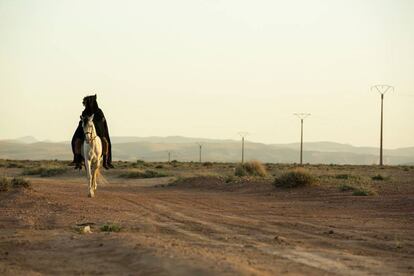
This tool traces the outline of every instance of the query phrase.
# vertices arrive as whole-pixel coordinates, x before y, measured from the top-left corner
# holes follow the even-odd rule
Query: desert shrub
[[[48,167],[50,168],[45,168],[40,174],[41,177],[49,177],[63,174],[64,173],[68,170],[67,169],[63,167]]]
[[[355,187],[346,183],[343,183],[339,185],[339,190],[342,191],[354,191],[355,189]]]
[[[240,177],[247,176],[247,172],[242,165],[240,165],[236,167],[235,170],[235,175]]]
[[[24,175],[39,175],[42,177],[49,177],[63,174],[64,173],[67,171],[67,168],[65,167],[51,166],[48,167],[43,166],[39,167],[35,167],[29,168],[24,169],[23,174]]]
[[[3,177],[0,178],[0,192],[2,192],[10,190],[10,188],[29,188],[31,185],[31,183],[27,180],[23,178],[19,177],[14,177],[10,180],[9,178],[3,176]]]
[[[344,182],[352,185],[356,184],[357,185],[364,184],[368,184],[370,183],[370,179],[369,178],[358,175],[352,174],[337,174],[339,175],[335,175],[335,179],[343,180]]]
[[[103,225],[100,228],[101,231],[106,232],[120,232],[121,230],[121,226],[118,225],[113,223],[107,223]]]
[[[353,195],[356,196],[365,196],[376,195],[376,191],[371,188],[367,187],[358,187],[360,188],[356,188],[353,192]]]
[[[160,169],[164,168],[164,166],[160,164],[158,165],[156,165],[155,168]]]
[[[353,193],[354,196],[368,196],[368,194],[365,190],[361,189],[356,189],[358,190],[354,190]]]
[[[352,178],[352,176],[348,174],[339,174],[334,176],[336,177],[334,178],[339,179],[347,179]]]
[[[135,168],[150,167],[151,165],[143,160],[138,160],[130,165],[132,166],[130,167]]]
[[[10,162],[6,164],[7,168],[24,168],[24,165],[16,162]]]
[[[211,162],[204,162],[203,165],[205,167],[212,167],[213,165],[213,163]]]
[[[342,183],[338,186],[339,190],[344,192],[348,191],[352,191],[353,193],[352,194],[356,196],[361,196],[376,195],[377,193],[375,189],[372,186],[371,180],[366,177],[354,176],[351,178],[347,179]]]
[[[130,164],[127,163],[129,162],[119,161],[113,161],[113,165],[117,168],[119,168],[119,169],[128,167]]]
[[[385,177],[380,174],[379,174],[377,175],[376,175],[370,178],[373,180],[378,181],[388,180],[389,178],[390,177]]]
[[[23,170],[22,174],[25,175],[40,175],[41,171],[41,168],[39,167],[29,167],[31,168],[27,168]]]
[[[274,185],[275,187],[286,188],[294,188],[304,186],[308,186],[313,185],[316,181],[314,177],[309,173],[304,170],[302,170],[296,169],[298,170],[291,171],[283,174],[279,177],[277,177],[274,181]]]
[[[146,170],[144,173],[144,178],[152,178],[161,177],[165,177],[168,176],[164,173],[159,172],[151,170]]]
[[[227,183],[232,183],[237,181],[236,177],[232,175],[229,175],[224,178],[226,184]]]
[[[9,190],[11,185],[11,184],[8,178],[7,178],[3,176],[3,177],[0,178],[0,192],[4,192]]]
[[[23,178],[19,177],[14,177],[11,181],[11,185],[15,188],[29,188],[31,185],[30,181],[27,180]]]
[[[179,166],[180,164],[180,162],[176,160],[172,160],[170,163],[171,166],[175,168]]]
[[[240,164],[236,167],[235,171],[235,175],[240,177],[247,176],[259,176],[263,177],[267,175],[267,173],[266,168],[258,161],[254,160],[241,164]]]
[[[225,178],[216,174],[204,174],[206,175],[188,176],[179,176],[174,180],[167,185],[169,187],[195,188],[210,188],[214,187],[215,190],[218,187],[222,187],[225,182]]]
[[[144,178],[149,178],[166,177],[167,175],[163,173],[151,170],[139,171],[141,170],[133,170],[135,171],[130,171],[120,174],[119,177],[126,178],[137,178],[135,179]]]

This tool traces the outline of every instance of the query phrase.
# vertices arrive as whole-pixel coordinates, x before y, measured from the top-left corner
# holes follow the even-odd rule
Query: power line
[[[394,91],[394,87],[390,85],[386,85],[382,84],[381,85],[377,85],[371,86],[370,90],[373,91],[377,91],[381,96],[381,119],[380,126],[380,166],[383,166],[383,107],[384,95],[388,92],[392,92]]]
[[[303,163],[303,125],[304,119],[310,116],[312,114],[308,113],[294,113],[294,116],[298,117],[300,119],[301,123],[301,134],[300,151],[300,165],[304,164]]]

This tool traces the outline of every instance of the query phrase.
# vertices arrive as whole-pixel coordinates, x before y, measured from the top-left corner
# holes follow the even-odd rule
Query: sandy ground
[[[78,175],[49,178],[31,177],[32,188],[0,193],[0,275],[78,274],[155,275],[276,275],[280,274],[303,275],[405,275],[414,274],[414,189],[371,197],[358,197],[335,190],[312,188],[276,191],[269,185],[265,184],[257,189],[240,189],[226,190],[191,187],[171,187],[160,185],[168,182],[169,178],[144,180],[125,180],[108,176],[108,183],[99,185],[96,198],[88,198],[85,179]],[[102,232],[99,227],[108,222],[115,223],[122,227],[121,232]],[[79,234],[76,230],[77,225],[91,225],[93,234]]]

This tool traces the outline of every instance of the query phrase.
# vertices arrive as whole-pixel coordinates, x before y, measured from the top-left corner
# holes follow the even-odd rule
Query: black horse
[[[113,168],[112,163],[111,143],[109,135],[108,125],[103,112],[99,107],[97,102],[97,98],[96,94],[92,96],[83,97],[83,104],[85,108],[82,113],[82,117],[86,117],[94,115],[93,121],[96,129],[97,135],[101,138],[102,142],[103,162],[103,167],[106,169]],[[85,139],[82,126],[82,121],[79,121],[78,126],[73,136],[71,143],[74,156],[73,160],[72,165],[75,165],[75,169],[79,169],[82,167],[82,163],[83,159],[81,155],[81,148]]]

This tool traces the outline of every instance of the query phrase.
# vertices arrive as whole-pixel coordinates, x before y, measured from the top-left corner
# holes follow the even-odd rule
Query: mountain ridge
[[[155,136],[149,137],[113,136],[113,154],[114,160],[124,160],[133,161],[139,159],[150,161],[167,161],[167,151],[171,151],[172,159],[183,161],[198,161],[198,141],[203,144],[203,161],[232,162],[239,162],[241,149],[240,141],[234,140],[225,140],[176,136],[161,137]],[[304,143],[304,162],[309,163],[363,164],[368,165],[377,164],[379,149],[374,147],[356,147],[352,145],[326,141]],[[21,138],[17,139],[0,140],[0,158],[5,159],[57,159],[68,160],[72,159],[70,141],[58,142],[39,141],[32,137],[31,141],[37,141],[32,143],[22,143]],[[293,163],[298,161],[299,151],[299,143],[275,144],[268,144],[246,141],[245,148],[246,159],[257,159],[263,162],[276,163]],[[386,164],[398,165],[403,164],[414,164],[414,146],[394,149],[385,149],[384,153]]]

